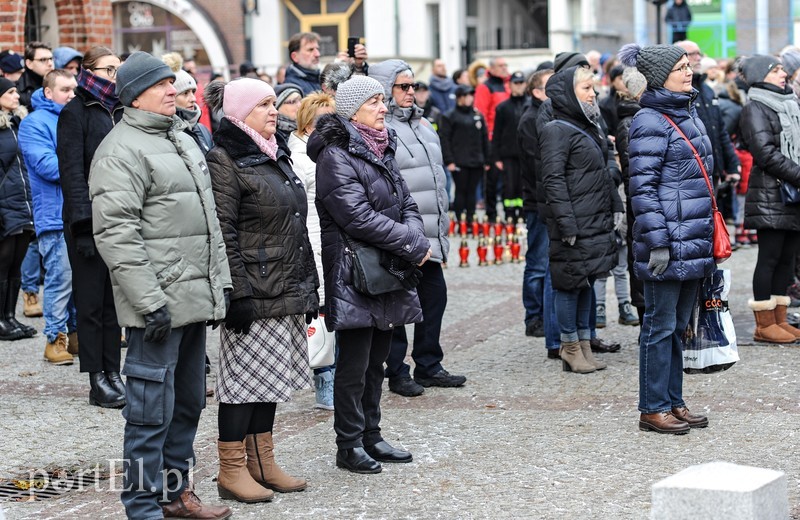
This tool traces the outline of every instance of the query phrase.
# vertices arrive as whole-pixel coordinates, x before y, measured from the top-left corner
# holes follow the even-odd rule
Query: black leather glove
[[[317,309],[316,311],[308,312],[305,313],[305,321],[307,325],[310,325],[313,320],[319,317],[319,313]]]
[[[230,307],[230,295],[231,289],[224,289],[224,297],[225,311],[226,317]],[[217,328],[223,323],[225,322],[225,318],[217,320],[208,320],[206,323],[207,326],[211,326],[213,331]]]
[[[249,333],[250,328],[255,320],[255,308],[251,298],[246,297],[234,300],[231,303],[225,319],[226,328],[236,334],[245,334]]]
[[[166,305],[144,316],[146,326],[144,336],[144,341],[152,343],[162,343],[169,337],[171,330],[171,317]]]
[[[75,246],[78,253],[83,257],[88,259],[94,257],[96,253],[96,248],[92,234],[82,234],[75,236]]]
[[[423,274],[421,270],[417,268],[413,268],[415,269],[403,279],[400,280],[404,288],[408,290],[413,289],[419,284],[423,276]]]

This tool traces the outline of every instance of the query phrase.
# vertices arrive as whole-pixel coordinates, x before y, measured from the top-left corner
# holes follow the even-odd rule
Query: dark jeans
[[[339,449],[346,449],[376,444],[382,440],[379,427],[381,416],[380,401],[384,376],[384,363],[388,355],[393,331],[370,328],[339,330],[340,348],[334,384],[334,429],[336,433],[336,442]]]
[[[118,372],[120,365],[121,328],[118,323],[109,272],[101,256],[96,252],[93,257],[87,258],[77,252],[74,239],[68,225],[64,227],[64,236],[67,246],[67,251],[72,269],[72,293],[77,315],[77,330],[80,347],[80,372]]]
[[[455,195],[454,210],[456,214],[456,219],[460,219],[461,214],[465,212],[468,224],[472,222],[475,213],[476,197],[476,190],[483,173],[483,168],[470,168],[462,167],[460,170],[453,172],[453,178],[455,185]]]
[[[644,282],[645,312],[640,335],[639,377],[639,411],[646,414],[666,411],[685,405],[682,396],[683,366],[683,353],[681,336],[689,321],[697,295],[699,280]]]
[[[189,471],[194,464],[193,444],[201,412],[205,405],[205,359],[206,325],[203,321],[173,329],[164,343],[157,344],[144,342],[144,328],[129,328],[128,350],[123,372],[126,377],[126,405],[122,412],[125,419],[123,458],[123,489],[121,499],[129,518],[162,518],[161,502],[169,502],[177,498],[188,484]]]
[[[753,285],[754,299],[758,301],[769,300],[772,295],[787,295],[787,289],[793,282],[796,257],[800,246],[800,232],[768,229],[758,229],[758,259],[753,275]]]
[[[571,342],[591,339],[590,315],[594,313],[592,279],[591,278],[588,286],[573,291],[555,290],[555,303],[561,342]]]
[[[415,374],[424,377],[431,377],[442,369],[443,352],[440,342],[440,336],[442,320],[447,303],[447,288],[442,269],[441,264],[436,262],[428,261],[420,267],[423,276],[417,288],[424,321],[414,325],[414,342],[412,352],[412,357],[415,363]],[[405,326],[397,326],[394,331],[389,355],[387,361],[386,377],[408,376],[411,368],[404,361],[408,348],[408,342]]]
[[[525,311],[525,321],[526,325],[537,319],[543,320],[543,311],[544,283],[549,264],[549,240],[545,224],[540,219],[537,211],[526,211],[525,215],[527,227],[527,250],[525,256],[525,265],[523,277],[522,298]]]

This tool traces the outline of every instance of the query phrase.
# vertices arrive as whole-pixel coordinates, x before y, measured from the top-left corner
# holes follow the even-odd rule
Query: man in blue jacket
[[[77,354],[76,313],[72,297],[72,272],[67,253],[63,230],[62,208],[63,204],[56,150],[56,132],[58,117],[62,109],[74,96],[74,90],[77,86],[75,78],[70,72],[59,69],[50,72],[45,76],[42,87],[34,92],[31,99],[34,111],[20,123],[19,141],[30,180],[33,203],[34,224],[38,242],[38,246],[45,268],[43,316],[44,314],[46,343],[44,356],[50,363],[58,365],[73,364],[73,354]]]

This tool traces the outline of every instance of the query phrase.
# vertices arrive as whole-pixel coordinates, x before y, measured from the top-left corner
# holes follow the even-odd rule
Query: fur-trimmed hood
[[[315,162],[323,149],[328,146],[334,146],[345,150],[365,160],[378,164],[383,163],[369,148],[354,126],[341,117],[335,114],[326,114],[319,119],[316,125],[316,129],[312,137],[316,134],[317,138],[309,140],[308,153],[309,157]],[[387,128],[389,136],[387,152],[393,156],[396,150],[396,134],[393,129]]]
[[[0,129],[4,129],[8,128],[13,125],[18,126],[19,122],[23,119],[28,115],[28,111],[26,107],[21,105],[11,113],[0,109]]]

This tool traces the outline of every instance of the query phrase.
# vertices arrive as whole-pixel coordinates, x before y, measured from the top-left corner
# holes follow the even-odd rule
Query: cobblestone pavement
[[[724,266],[733,269],[734,288],[730,300],[741,342],[741,361],[725,373],[686,376],[683,390],[691,409],[709,414],[710,427],[682,437],[640,432],[637,427],[638,328],[617,325],[613,283],[608,284],[609,325],[599,335],[623,343],[621,352],[604,356],[609,369],[584,376],[563,372],[559,363],[546,360],[543,339],[525,337],[520,299],[521,264],[466,268],[451,266],[445,271],[450,292],[442,337],[449,371],[469,377],[466,387],[455,389],[429,389],[418,398],[404,398],[384,390],[382,427],[386,440],[413,451],[413,464],[385,465],[381,475],[358,476],[336,469],[332,413],[314,410],[312,389],[297,393],[293,401],[279,406],[275,432],[277,460],[288,472],[309,479],[308,491],[277,496],[272,503],[251,505],[229,502],[237,518],[306,518],[411,519],[424,518],[639,519],[649,517],[651,484],[692,464],[720,460],[784,471],[788,477],[789,498],[794,518],[800,518],[800,482],[798,358],[800,347],[761,347],[752,343],[753,316],[747,308],[756,249],[739,250]],[[49,367],[42,359],[44,339],[36,339],[0,343],[0,481],[20,476],[35,468],[87,469],[121,456],[123,421],[119,412],[88,406],[88,381],[75,366]],[[103,482],[101,488],[68,493],[59,498],[32,502],[0,502],[8,519],[123,518],[119,497]],[[216,403],[211,399],[204,413],[196,439],[198,461],[194,477],[199,497],[216,503]],[[208,348],[214,365],[218,354],[218,336],[210,333]],[[42,320],[32,320],[41,331]]]

